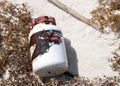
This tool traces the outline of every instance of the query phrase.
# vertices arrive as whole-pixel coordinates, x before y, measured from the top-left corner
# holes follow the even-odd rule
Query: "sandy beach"
[[[118,72],[113,71],[111,67],[110,66],[111,62],[110,61],[110,57],[111,59],[113,55],[112,52],[114,52],[116,48],[117,49],[119,42],[119,40],[115,37],[114,33],[108,34],[103,34],[99,32],[93,28],[89,26],[78,20],[64,11],[60,9],[54,5],[50,3],[46,0],[9,0],[11,1],[19,4],[25,2],[30,8],[33,18],[34,18],[45,15],[49,16],[53,16],[56,20],[57,25],[61,30],[63,32],[63,36],[65,37],[66,48],[68,57],[69,65],[68,71],[71,73],[75,74],[79,74],[79,76],[84,76],[89,78],[106,76],[118,76]],[[91,16],[90,12],[95,8],[98,6],[97,0],[59,0],[76,11],[87,18],[91,18]]]

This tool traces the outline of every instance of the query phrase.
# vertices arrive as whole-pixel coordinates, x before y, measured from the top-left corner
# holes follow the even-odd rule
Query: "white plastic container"
[[[30,48],[30,52],[31,54],[32,64],[33,72],[37,74],[41,77],[53,76],[64,73],[68,68],[68,65],[66,51],[64,41],[64,37],[63,39],[61,31],[55,26],[57,25],[50,24],[40,23],[36,25],[35,25],[31,31],[30,32],[29,36],[30,46],[31,44]],[[44,37],[42,37],[41,34],[43,34],[46,36]],[[40,45],[41,39],[43,42],[43,44],[41,43]],[[35,53],[35,52],[37,52],[36,56]],[[43,46],[46,45],[47,45],[47,49],[46,46]],[[47,35],[44,34],[46,34],[47,32]],[[33,55],[34,53],[34,57]],[[39,48],[36,48],[37,47]],[[44,50],[41,50],[42,49]]]

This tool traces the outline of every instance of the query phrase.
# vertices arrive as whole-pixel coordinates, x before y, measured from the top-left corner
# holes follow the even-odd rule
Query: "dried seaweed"
[[[110,31],[116,32],[120,30],[120,13],[116,13],[120,10],[119,6],[120,8],[120,5],[119,0],[108,0],[110,1],[106,0],[98,0],[99,2],[99,7],[98,7],[91,12],[92,16],[91,21],[93,21],[93,22],[98,24],[99,25],[103,27],[103,32],[106,32],[105,28],[108,27],[109,28],[109,32]]]
[[[0,50],[1,48],[0,57],[0,72],[1,76],[9,67],[9,73],[10,75],[6,81],[3,77],[0,83],[0,85],[4,86],[9,85],[9,86],[14,85],[19,86],[23,85],[22,86],[33,84],[37,84],[42,85],[38,82],[38,78],[35,75],[31,73],[32,71],[30,56],[29,50],[28,35],[31,28],[30,29],[31,15],[28,6],[25,4],[19,5],[15,5],[8,1],[4,0],[0,2],[0,32],[1,30],[0,37],[0,41],[1,45]]]

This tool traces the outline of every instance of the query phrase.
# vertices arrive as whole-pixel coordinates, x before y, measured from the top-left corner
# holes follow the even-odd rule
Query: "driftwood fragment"
[[[85,17],[81,15],[80,14],[69,7],[57,0],[47,0],[52,3],[63,10],[71,15],[77,19],[92,27],[99,31],[100,32],[102,32],[102,27],[90,21],[92,20],[88,19]]]

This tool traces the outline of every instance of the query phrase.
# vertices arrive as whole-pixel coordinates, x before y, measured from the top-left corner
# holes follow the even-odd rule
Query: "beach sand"
[[[108,60],[113,57],[112,52],[114,52],[116,48],[117,49],[119,42],[119,40],[115,37],[114,33],[108,34],[103,34],[99,32],[93,28],[78,20],[64,11],[60,9],[54,5],[50,3],[46,0],[9,0],[11,1],[19,4],[24,2],[27,3],[30,8],[33,18],[34,18],[45,15],[49,16],[53,16],[56,20],[57,25],[61,30],[63,32],[63,36],[65,37],[66,48],[68,56],[69,66],[68,71],[74,74],[79,74],[79,76],[84,76],[89,78],[106,76],[118,76],[118,72],[113,71],[111,67],[110,66],[111,62]],[[90,12],[95,8],[98,6],[97,0],[59,0],[76,11],[87,18],[91,18],[91,16]]]

